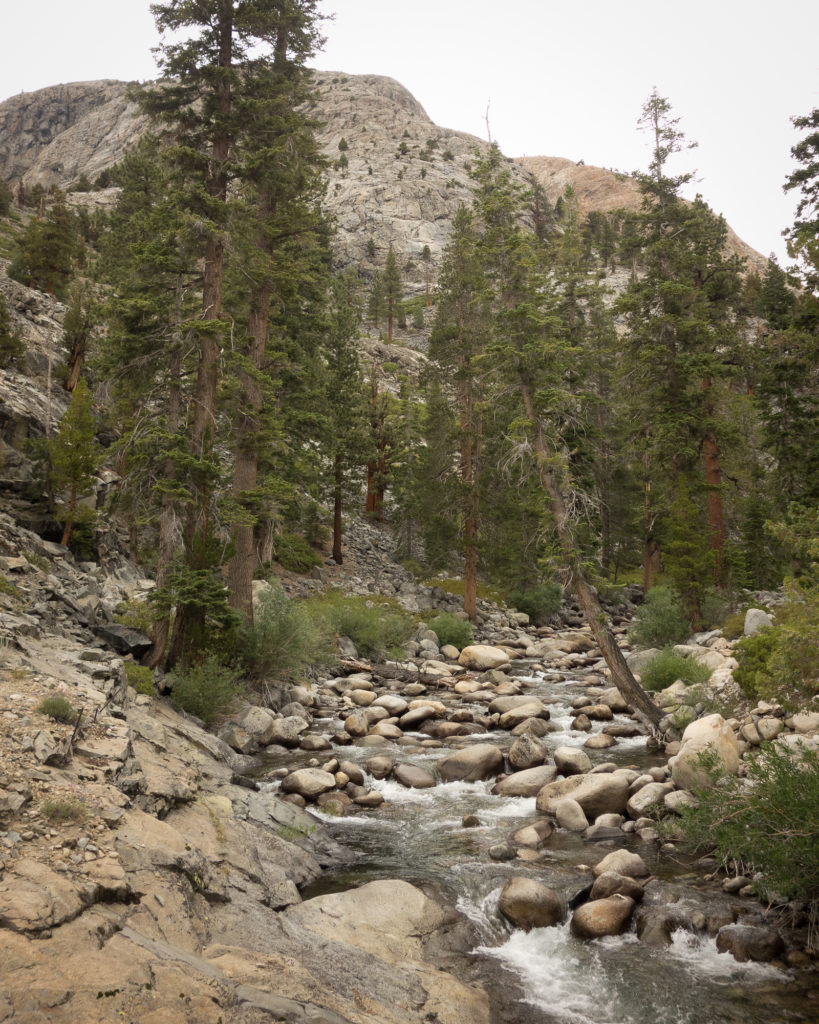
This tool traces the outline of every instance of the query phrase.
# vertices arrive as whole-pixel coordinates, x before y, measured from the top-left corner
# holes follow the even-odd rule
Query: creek
[[[303,898],[353,887],[375,879],[394,878],[442,890],[473,923],[478,937],[473,954],[487,963],[510,970],[516,978],[521,1021],[546,1024],[780,1024],[816,1022],[819,1007],[810,1001],[807,981],[770,965],[737,962],[729,953],[717,954],[714,936],[679,929],[668,946],[643,943],[632,930],[623,936],[587,941],[570,936],[568,923],[526,932],[512,927],[498,912],[498,898],[504,883],[514,876],[531,877],[553,888],[566,903],[590,881],[589,868],[613,848],[624,846],[640,854],[653,874],[652,886],[660,889],[663,901],[708,914],[724,899],[718,880],[706,881],[704,870],[678,854],[660,853],[659,843],[630,836],[590,844],[577,834],[556,829],[534,860],[496,861],[489,854],[490,847],[504,842],[515,829],[536,819],[535,799],[492,795],[493,782],[438,784],[434,789],[409,789],[393,780],[367,778],[367,786],[378,789],[387,801],[380,808],[334,817],[315,810],[336,840],[355,853],[355,866],[326,875],[303,893]],[[570,705],[586,685],[581,671],[566,677],[520,665],[515,670],[550,709],[554,732],[545,737],[548,747],[582,745],[590,734],[572,731]],[[420,745],[428,736],[410,733],[409,743],[393,747],[345,746],[337,755],[363,764],[373,754],[390,752],[397,760],[434,770],[435,763],[462,744]],[[665,763],[661,754],[647,751],[644,737],[621,739],[611,749],[588,752],[594,763],[611,762],[641,769]],[[504,747],[511,738],[501,730],[469,737],[468,742],[492,742]],[[480,824],[465,828],[464,816],[474,815]],[[327,735],[337,731],[337,723],[326,720]],[[478,716],[486,710],[477,704],[471,708]],[[615,715],[615,722],[631,722]]]

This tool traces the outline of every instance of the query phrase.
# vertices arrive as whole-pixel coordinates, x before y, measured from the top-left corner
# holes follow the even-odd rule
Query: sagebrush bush
[[[687,685],[704,684],[710,679],[711,671],[707,666],[691,658],[675,654],[671,648],[664,648],[641,671],[642,688],[652,692],[660,691],[680,680]]]
[[[245,627],[240,631],[239,644],[240,655],[251,676],[257,680],[291,678],[309,666],[329,663],[334,655],[330,635],[327,625],[318,617],[311,616],[307,605],[289,599],[278,581],[270,581],[268,589],[263,591],[254,607],[254,622],[252,627]]]
[[[186,671],[174,671],[167,674],[166,681],[171,688],[171,702],[177,710],[183,710],[198,717],[208,725],[227,711],[243,692],[243,686],[235,670],[225,665],[213,656],[209,656],[201,664],[192,666]]]
[[[39,712],[57,721],[64,723],[72,723],[76,721],[77,711],[65,697],[57,696],[51,696],[43,699],[36,709]]]
[[[778,743],[764,744],[759,755],[746,759],[747,781],[720,771],[714,755],[702,754],[699,761],[710,779],[707,786],[695,791],[696,806],[683,808],[681,821],[683,836],[694,849],[714,849],[725,862],[733,858],[747,873],[758,872],[762,875],[753,884],[763,897],[806,900],[811,905],[815,922],[819,911],[819,819],[815,810],[819,804],[819,753],[801,744],[798,752]]]
[[[55,796],[44,799],[41,803],[39,809],[41,814],[50,821],[54,823],[69,822],[82,822],[88,817],[88,809],[80,795],[68,794],[61,796]]]
[[[337,591],[330,591],[306,602],[311,613],[319,617],[331,633],[349,637],[362,657],[380,658],[385,656],[404,657],[403,646],[410,637],[415,627],[415,620],[396,604],[385,600],[345,596]]]
[[[274,558],[285,569],[292,572],[303,574],[307,573],[315,566],[321,564],[321,556],[310,545],[306,538],[299,534],[284,532],[276,540]]]
[[[629,632],[630,641],[638,646],[663,648],[681,642],[689,636],[689,620],[681,600],[673,589],[665,586],[655,586],[646,595]]]
[[[440,646],[449,644],[461,650],[473,641],[474,629],[471,623],[451,613],[441,613],[432,618],[428,624],[429,629],[433,630],[438,637]]]
[[[533,588],[509,592],[508,602],[519,611],[529,615],[531,622],[536,625],[543,625],[560,610],[563,598],[563,589],[559,583],[551,581]]]

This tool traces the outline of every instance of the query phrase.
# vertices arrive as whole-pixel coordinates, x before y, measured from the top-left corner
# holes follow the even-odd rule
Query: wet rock
[[[515,772],[495,784],[491,792],[496,795],[514,797],[535,797],[542,787],[556,778],[557,768],[552,765],[542,765],[537,767]]]
[[[580,748],[563,746],[556,749],[553,755],[555,764],[560,774],[567,776],[584,774],[592,770],[592,763],[589,757]]]
[[[671,945],[673,932],[680,929],[693,930],[693,922],[684,910],[677,908],[662,906],[664,907],[648,907],[641,910],[638,915],[636,923],[637,935],[641,942],[651,945]]]
[[[545,745],[536,737],[527,734],[517,738],[512,745],[508,754],[509,765],[516,770],[524,770],[544,764],[548,757],[548,751]]]
[[[591,720],[586,715],[581,713],[571,722],[571,728],[576,731],[586,732],[590,732],[592,728]]]
[[[366,736],[370,728],[370,718],[365,710],[359,710],[351,714],[345,718],[344,725],[345,730],[352,738],[358,738]]]
[[[509,730],[514,728],[531,718],[537,718],[545,713],[545,717],[549,717],[540,701],[536,700],[531,700],[523,704],[516,706],[501,714],[499,722],[501,728]]]
[[[595,818],[600,814],[609,813],[620,813],[624,811],[629,794],[629,784],[626,778],[618,774],[603,773],[597,774],[577,775],[548,784],[537,794],[537,810],[547,814],[553,814],[559,801],[567,797],[574,799],[582,808],[586,815]]]
[[[612,871],[603,871],[595,880],[591,889],[590,898],[594,900],[607,898],[616,894],[627,896],[637,903],[643,900],[644,892],[643,886],[634,878]]]
[[[640,818],[655,809],[661,806],[666,795],[672,792],[674,788],[672,783],[651,782],[636,791],[629,799],[627,803],[627,810],[630,816],[634,819]]]
[[[516,853],[511,844],[507,843],[501,843],[490,846],[488,850],[489,857],[493,860],[503,862],[515,859]]]
[[[571,933],[578,938],[595,938],[622,934],[627,928],[635,906],[634,899],[618,894],[607,898],[590,901],[577,908],[573,914],[570,926]]]
[[[367,759],[365,766],[368,773],[377,779],[382,779],[387,777],[392,771],[394,766],[394,762],[393,758],[387,755],[376,755]],[[343,770],[347,771],[346,766],[349,762],[342,762]]]
[[[302,768],[293,772],[282,781],[281,788],[284,793],[296,793],[308,800],[315,800],[320,794],[335,788],[335,779],[332,774],[317,768]]]
[[[608,734],[602,732],[590,737],[583,745],[585,748],[597,750],[602,749],[607,749],[615,745],[616,741],[614,737]]]
[[[780,956],[784,950],[784,943],[779,932],[772,928],[735,924],[731,924],[720,928],[716,936],[716,944],[718,952],[730,952],[738,962],[752,961],[759,962],[769,962]]]
[[[619,849],[608,854],[592,869],[596,878],[607,872],[614,872],[632,878],[647,877],[650,873],[645,863],[639,855],[624,849]]]
[[[291,716],[273,720],[269,732],[269,743],[276,744],[289,748],[299,746],[301,741],[301,736],[309,727],[308,723],[302,716]]]
[[[539,819],[531,824],[518,829],[514,832],[510,838],[511,843],[517,847],[522,846],[538,848],[552,835],[553,831],[552,825],[544,819]]]
[[[558,825],[566,830],[576,832],[584,832],[588,827],[588,821],[582,807],[576,800],[569,798],[562,798],[556,805],[554,813]]]
[[[493,745],[484,743],[465,748],[449,756],[438,762],[437,769],[440,777],[444,782],[461,781],[479,781],[493,777],[503,770],[504,760],[501,750]]]
[[[436,784],[434,776],[423,768],[409,764],[400,764],[395,766],[393,773],[396,780],[408,788],[421,789],[433,788]]]
[[[532,878],[511,878],[504,886],[499,897],[498,908],[501,914],[515,926],[526,931],[536,927],[550,927],[561,922],[564,917],[564,910],[561,902],[555,891]]]

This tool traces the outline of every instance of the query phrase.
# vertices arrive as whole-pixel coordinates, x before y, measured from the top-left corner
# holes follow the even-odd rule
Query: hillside
[[[425,283],[420,255],[428,245],[433,268],[439,264],[456,209],[472,199],[468,167],[475,149],[486,150],[488,143],[472,135],[436,125],[409,91],[390,77],[320,72],[315,74],[318,97],[315,115],[323,125],[318,137],[331,163],[325,206],[337,223],[336,250],[340,266],[357,266],[368,277],[382,264],[390,242],[402,259],[407,289],[419,292]],[[84,173],[92,181],[115,162],[146,129],[146,121],[126,99],[127,83],[106,80],[55,86],[11,98],[0,104],[0,177],[11,184],[69,187]],[[541,184],[552,205],[570,185],[577,194],[582,212],[636,209],[640,201],[633,178],[549,155],[508,160],[510,168],[523,185],[531,176]],[[764,269],[765,259],[731,233],[730,246],[756,269]],[[375,246],[375,256],[366,255],[370,238]],[[348,163],[339,167],[342,152]]]

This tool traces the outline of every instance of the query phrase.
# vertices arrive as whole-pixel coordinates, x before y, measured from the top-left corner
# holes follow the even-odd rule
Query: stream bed
[[[706,913],[724,898],[718,881],[705,881],[704,872],[679,855],[659,852],[659,843],[630,836],[590,844],[578,834],[556,829],[534,860],[493,861],[489,849],[505,841],[512,831],[536,818],[535,799],[492,795],[493,781],[444,783],[432,789],[409,789],[393,780],[367,778],[367,785],[383,793],[385,805],[336,818],[313,809],[335,839],[355,854],[354,867],[327,874],[303,892],[303,898],[354,887],[374,879],[395,878],[443,892],[474,925],[477,938],[474,955],[513,972],[522,1019],[547,1024],[808,1024],[819,1020],[819,1007],[811,978],[763,964],[737,962],[729,953],[717,954],[714,936],[679,929],[668,946],[643,943],[633,933],[590,941],[573,938],[568,923],[524,932],[505,921],[497,911],[501,887],[512,877],[532,877],[554,889],[565,904],[592,879],[588,868],[617,846],[625,846],[642,856],[667,902]],[[549,747],[583,745],[589,733],[571,731],[571,701],[583,692],[583,675],[554,679],[548,673],[533,672],[528,676],[531,692],[549,704],[555,731],[544,739]],[[372,754],[389,752],[396,760],[430,769],[454,748],[445,742],[435,747],[419,745],[428,737],[418,734],[419,744],[382,747],[346,746],[340,756],[363,764]],[[619,740],[614,748],[588,752],[594,763],[614,762],[643,770],[665,762],[661,754],[647,752],[644,737]],[[470,737],[468,741],[504,743],[509,735],[496,731]],[[472,814],[479,824],[465,828],[463,818]],[[747,900],[749,913],[758,906]]]

